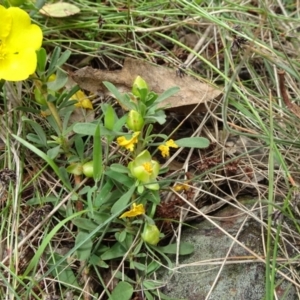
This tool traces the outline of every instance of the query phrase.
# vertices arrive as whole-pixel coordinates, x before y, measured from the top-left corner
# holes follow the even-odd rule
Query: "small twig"
[[[281,70],[280,69],[277,73],[279,78],[279,88],[284,102],[288,109],[293,113],[299,118],[300,118],[300,107],[290,101],[288,94],[286,90],[285,83],[285,71]]]

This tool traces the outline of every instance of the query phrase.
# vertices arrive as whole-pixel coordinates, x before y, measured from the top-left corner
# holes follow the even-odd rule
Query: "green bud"
[[[35,88],[34,90],[35,100],[38,104],[43,105],[47,105],[47,101],[46,101],[44,96],[39,88]]]
[[[94,172],[93,161],[88,161],[90,162],[86,162],[82,167],[83,174],[87,177],[92,178],[93,178],[94,174]]]
[[[160,232],[156,225],[149,224],[145,224],[145,226],[142,234],[141,235],[142,239],[149,244],[153,245],[157,245],[157,244],[159,241]]]
[[[136,132],[141,130],[144,124],[144,120],[141,115],[137,111],[133,110],[131,110],[128,114],[127,121],[126,123],[128,128]]]
[[[133,84],[132,90],[132,94],[137,97],[141,97],[141,95],[139,89],[141,90],[142,89],[146,89],[148,92],[149,88],[146,82],[142,77],[138,76],[137,76]]]

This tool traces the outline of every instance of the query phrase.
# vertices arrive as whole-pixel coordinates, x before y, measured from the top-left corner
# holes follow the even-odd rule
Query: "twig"
[[[286,90],[285,83],[285,71],[281,70],[280,69],[277,73],[279,78],[279,88],[284,102],[288,109],[299,118],[300,118],[300,107],[290,101],[288,94]]]

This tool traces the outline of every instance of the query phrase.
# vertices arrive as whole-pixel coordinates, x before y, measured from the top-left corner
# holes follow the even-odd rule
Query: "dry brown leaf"
[[[165,100],[161,103],[161,107],[166,107],[173,110],[189,111],[196,105],[200,103],[199,107],[196,111],[206,111],[204,103],[209,103],[214,99],[221,95],[221,90],[215,88],[205,83],[203,83],[189,76],[179,77],[174,70],[164,67],[151,64],[145,61],[130,58],[126,58],[122,70],[112,71],[94,69],[90,67],[86,67],[78,70],[72,74],[72,78],[81,88],[91,92],[99,92],[108,93],[102,82],[107,81],[113,84],[118,88],[120,92],[129,92],[135,79],[139,74],[147,83],[150,89],[156,93],[160,94],[170,88],[176,86],[180,88],[180,91],[173,96]]]

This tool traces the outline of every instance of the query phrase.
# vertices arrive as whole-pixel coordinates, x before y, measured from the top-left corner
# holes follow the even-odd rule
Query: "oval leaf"
[[[205,138],[201,137],[191,137],[189,138],[183,138],[175,141],[175,142],[179,147],[196,148],[207,148],[209,145],[209,140]]]
[[[60,3],[56,3],[48,4],[44,5],[39,11],[41,14],[46,16],[49,17],[61,18],[71,16],[80,12],[80,9],[76,6],[75,5],[63,2],[58,2]]]
[[[109,298],[109,300],[130,300],[133,294],[133,288],[129,283],[122,281],[117,284],[117,285],[114,289]]]

